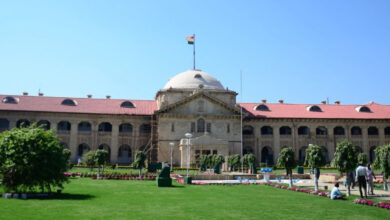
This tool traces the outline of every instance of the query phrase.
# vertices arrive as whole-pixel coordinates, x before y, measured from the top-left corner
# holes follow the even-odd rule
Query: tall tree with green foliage
[[[225,160],[224,156],[216,154],[212,155],[212,162],[214,170],[214,174],[215,173],[219,174],[220,173],[220,169],[221,165],[225,162]]]
[[[366,153],[359,153],[357,157],[358,163],[361,164],[359,163],[363,164],[363,166],[367,165],[368,161],[367,157],[368,158]]]
[[[277,166],[282,167],[284,167],[286,170],[287,175],[289,175],[290,182],[289,185],[291,187],[293,186],[292,177],[292,171],[297,165],[295,158],[295,154],[293,149],[291,148],[293,147],[286,147],[288,148],[284,148],[280,151],[278,159]]]
[[[98,166],[98,179],[100,179],[100,167],[103,166],[103,174],[104,172],[104,166],[109,160],[109,154],[107,150],[100,149],[95,152],[94,158],[95,162]]]
[[[199,159],[200,161],[200,171],[205,171],[207,170],[207,166],[209,162],[208,163],[209,158],[208,155],[204,155],[206,154],[202,155],[201,155]]]
[[[82,156],[82,163],[88,167],[89,167],[91,171],[92,171],[94,167],[96,164],[95,155],[95,151],[91,150],[92,151],[89,151]]]
[[[256,160],[256,156],[255,158],[254,154],[245,154],[241,159],[241,163],[243,163],[243,164],[248,166],[252,174],[254,171],[254,165]]]
[[[240,155],[238,154],[232,154],[234,155],[230,155],[228,158],[228,165],[231,171],[235,171],[236,166],[239,166],[240,164]]]
[[[387,180],[389,178],[390,174],[390,145],[383,145],[385,146],[378,147],[374,150],[375,154],[376,157],[373,165],[375,169],[380,169],[383,175],[384,190],[386,190],[388,189]]]
[[[315,190],[318,190],[318,181],[320,174],[320,167],[325,165],[326,164],[326,160],[323,154],[322,153],[322,148],[316,145],[310,145],[306,150],[306,155],[304,165],[310,167],[314,170],[315,182]]]
[[[36,127],[36,123],[32,125],[24,128],[15,128],[10,131],[5,131],[0,134],[0,171],[2,178],[1,182],[4,187],[6,192],[36,191],[38,189],[42,191],[51,191],[53,187],[63,188],[63,183],[69,179],[63,174],[69,167],[69,163],[70,151],[62,147],[59,139],[53,130],[45,130],[41,127]]]
[[[349,172],[353,172],[357,165],[357,157],[355,148],[350,142],[346,141],[342,141],[337,144],[337,146],[336,150],[334,154],[334,158],[332,162],[333,166],[337,167],[340,173],[346,173],[347,179],[348,177]],[[352,184],[352,182],[347,180],[348,185],[347,190],[347,194],[349,197],[350,193],[350,184]]]
[[[142,174],[142,169],[146,167],[145,160],[146,160],[146,156],[143,151],[141,151],[137,150],[135,156],[135,160],[132,165],[133,165],[133,168],[138,169],[139,169],[139,178],[141,178]]]

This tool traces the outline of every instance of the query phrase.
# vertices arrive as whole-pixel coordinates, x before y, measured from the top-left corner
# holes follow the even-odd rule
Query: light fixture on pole
[[[170,147],[170,170],[172,174],[173,166],[173,154],[174,142],[171,142],[169,143]]]
[[[189,165],[190,150],[190,140],[192,136],[192,134],[190,133],[186,133],[185,135],[187,139],[187,178],[189,175],[189,167],[190,163]]]

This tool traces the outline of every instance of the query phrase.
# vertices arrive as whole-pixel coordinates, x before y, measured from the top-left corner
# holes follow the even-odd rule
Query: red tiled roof
[[[26,96],[4,95],[0,95],[0,101],[9,96],[19,99],[18,104],[11,104],[0,102],[0,110],[28,111],[39,112],[50,112],[73,113],[100,114],[108,114],[131,115],[152,115],[155,110],[157,110],[157,105],[155,100],[135,100],[113,99],[78,98],[53,97],[39,96]],[[71,99],[77,102],[77,106],[72,106],[62,105],[61,102],[65,99]],[[135,106],[135,108],[120,107],[121,103],[125,101],[131,101]]]
[[[46,112],[74,113],[95,114],[142,115],[152,115],[157,108],[157,104],[155,100],[137,100],[115,99],[76,98],[61,97],[31,96],[0,95],[0,110],[21,111]],[[377,103],[371,102],[363,105],[368,106],[372,112],[357,112],[355,107],[364,106],[362,105],[313,104],[308,104],[264,103],[270,111],[256,111],[255,107],[263,103],[239,103],[243,108],[248,113],[250,117],[265,118],[303,118],[346,119],[390,119],[390,105],[382,105]],[[18,104],[8,104],[1,102],[6,96],[11,96],[19,100]],[[64,99],[71,99],[77,102],[77,106],[60,105]],[[307,110],[307,106],[317,105],[321,108],[322,112],[312,112]],[[135,106],[135,108],[130,108],[120,107],[121,103],[125,101],[131,101]]]
[[[390,105],[382,105],[377,103],[371,102],[364,105],[370,108],[371,112],[357,112],[355,108],[363,105],[353,105],[329,104],[298,104],[264,103],[269,109],[269,111],[258,111],[254,108],[260,104],[258,103],[239,103],[249,114],[250,117],[273,118],[315,118],[322,119],[320,118],[329,119],[390,119]],[[307,106],[312,106],[314,105],[319,106],[322,111],[320,112],[312,112],[307,110]]]

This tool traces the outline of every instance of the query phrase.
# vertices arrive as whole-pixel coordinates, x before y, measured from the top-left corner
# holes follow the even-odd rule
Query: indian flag
[[[194,36],[189,36],[191,37],[186,37],[186,39],[188,42],[188,44],[194,44]]]

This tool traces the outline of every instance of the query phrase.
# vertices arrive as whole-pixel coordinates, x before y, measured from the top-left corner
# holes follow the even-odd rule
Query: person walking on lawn
[[[356,170],[356,181],[357,181],[359,185],[359,189],[361,197],[362,198],[363,198],[362,187],[364,191],[365,198],[367,198],[367,194],[366,181],[367,171],[366,167],[364,167],[362,163],[359,163],[359,165]]]
[[[368,163],[366,172],[367,174],[367,178],[366,176],[367,180],[368,190],[367,190],[369,194],[371,190],[371,195],[374,195],[373,186],[373,179],[376,179],[374,172],[371,168],[371,164],[369,164]]]

